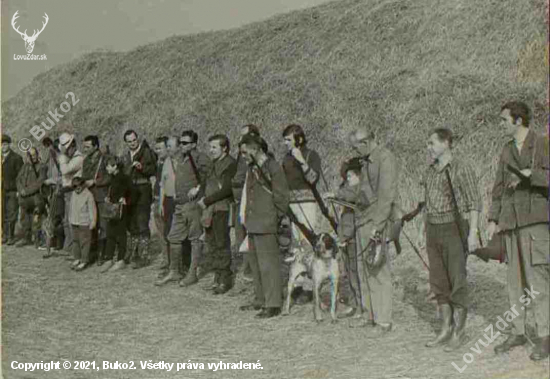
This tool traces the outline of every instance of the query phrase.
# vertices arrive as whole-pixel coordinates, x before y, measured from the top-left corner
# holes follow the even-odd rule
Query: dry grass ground
[[[291,316],[262,321],[254,319],[254,313],[240,312],[237,307],[249,300],[250,290],[236,291],[230,296],[214,296],[204,289],[212,280],[208,276],[193,288],[183,289],[175,285],[159,288],[153,285],[157,272],[154,266],[140,270],[125,270],[117,274],[101,274],[96,266],[78,274],[71,271],[65,258],[56,258],[44,261],[34,248],[15,249],[8,247],[3,250],[2,286],[3,290],[3,378],[336,378],[527,378],[531,379],[548,378],[549,362],[531,363],[528,357],[529,351],[521,348],[508,355],[495,357],[492,349],[503,337],[477,354],[469,350],[475,340],[482,338],[483,330],[507,310],[505,287],[505,266],[492,263],[487,265],[472,258],[469,263],[469,278],[472,301],[467,333],[473,340],[458,352],[450,354],[423,347],[424,343],[433,336],[435,325],[435,305],[426,301],[426,274],[413,252],[407,249],[395,260],[394,307],[395,330],[386,336],[370,329],[350,329],[345,319],[332,326],[326,313],[324,323],[318,325],[313,321],[311,304],[293,306]],[[207,370],[171,372],[157,370],[59,371],[26,373],[10,369],[11,362],[70,361],[122,362],[146,360],[184,363],[190,359],[195,363],[230,362],[261,362],[263,371],[227,370],[219,373]],[[453,360],[461,368],[464,364],[461,356],[468,351],[474,355],[475,361],[460,375],[452,365]]]

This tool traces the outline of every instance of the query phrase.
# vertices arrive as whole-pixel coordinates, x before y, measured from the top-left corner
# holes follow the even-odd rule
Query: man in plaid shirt
[[[429,167],[422,183],[425,192],[426,214],[427,249],[430,266],[430,287],[435,296],[443,316],[443,324],[440,332],[435,339],[427,343],[427,348],[447,344],[445,351],[455,350],[465,342],[465,327],[467,316],[468,296],[466,264],[468,252],[473,252],[477,247],[477,230],[478,218],[482,205],[477,179],[471,166],[454,158],[451,151],[453,135],[449,129],[439,128],[433,131],[428,140],[428,152],[433,162]],[[466,214],[469,222],[463,218]],[[454,313],[454,329],[453,326],[453,311]]]

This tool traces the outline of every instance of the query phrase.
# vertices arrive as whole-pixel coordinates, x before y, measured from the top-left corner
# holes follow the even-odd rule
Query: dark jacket
[[[222,159],[215,162],[214,163],[211,170],[206,179],[205,197],[204,204],[207,206],[213,205],[213,211],[229,211],[229,203],[233,200],[233,196],[231,184],[231,180],[234,176],[237,170],[237,164],[235,159],[228,155]]]
[[[308,168],[307,172],[303,172],[302,167],[294,157],[289,153],[284,157],[283,164],[283,168],[290,190],[307,190],[311,188],[310,186],[316,186],[320,176],[321,170],[321,160],[318,153],[305,147],[304,146],[301,150],[309,168]]]
[[[107,157],[97,149],[92,155],[84,157],[82,172],[83,179],[88,180],[96,180],[95,185],[89,188],[93,195],[96,202],[98,203],[102,203],[107,195],[108,186],[110,185],[111,178],[106,169],[107,164],[106,163]]]
[[[125,198],[127,201],[127,203],[131,202],[130,198],[131,194],[131,182],[129,177],[119,170],[117,174],[111,177],[110,185],[107,188],[106,195],[110,197],[110,202],[117,203],[121,198]]]
[[[246,174],[248,170],[248,166],[245,159],[239,154],[237,161],[237,169],[235,174],[232,180],[232,190],[235,203],[240,203],[242,196],[243,189],[246,177]]]
[[[6,192],[17,191],[16,179],[23,165],[24,165],[23,158],[12,150],[11,150],[6,158],[2,158],[2,192]]]
[[[248,233],[259,234],[277,234],[279,217],[286,213],[289,207],[289,187],[284,173],[280,165],[273,158],[268,158],[261,167],[262,171],[271,183],[266,183],[257,172],[257,168],[249,168],[248,173],[248,178],[246,184],[246,201],[244,225]]]
[[[32,163],[28,162],[23,165],[23,166],[18,175],[16,180],[17,184],[17,190],[21,197],[26,197],[37,194],[40,190],[43,183],[47,178],[47,166],[39,162],[35,163],[34,170]]]
[[[130,177],[133,184],[146,184],[151,176],[155,176],[156,172],[156,154],[151,150],[146,141],[142,141],[141,147],[132,160],[131,153],[128,151],[123,157],[123,172]],[[141,163],[141,169],[133,168],[132,165],[136,161]]]
[[[537,136],[535,132],[529,130],[520,155],[513,140],[509,142],[503,147],[492,192],[492,203],[489,214],[489,220],[494,221],[498,224],[501,230],[508,230],[538,223],[548,223],[548,191],[549,187],[548,176],[550,168],[549,157],[549,145],[548,136]],[[531,169],[532,173],[529,179],[522,181],[515,189],[507,187],[515,179],[509,167],[510,166],[518,170]]]

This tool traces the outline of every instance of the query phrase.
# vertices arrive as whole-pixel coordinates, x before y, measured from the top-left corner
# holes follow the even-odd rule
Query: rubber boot
[[[454,314],[455,327],[450,341],[449,341],[447,346],[444,349],[445,352],[451,352],[461,347],[467,340],[465,332],[465,329],[467,317],[467,309],[462,307],[455,307]]]
[[[200,259],[202,252],[202,243],[197,241],[193,241],[191,245],[191,261],[189,269],[185,278],[179,283],[181,287],[186,287],[194,284],[198,282],[197,270]]]
[[[155,286],[162,286],[168,283],[178,281],[182,279],[181,275],[179,271],[179,267],[181,260],[181,254],[180,249],[177,248],[177,245],[172,245],[170,251],[170,270],[167,276],[155,282]]]
[[[7,245],[10,246],[14,245],[16,243],[15,232],[15,228],[16,224],[15,222],[11,222],[9,223],[8,224],[8,238]]]
[[[441,330],[434,340],[428,342],[425,346],[428,347],[434,347],[438,345],[444,344],[448,342],[452,335],[452,317],[453,313],[452,308],[450,304],[441,304],[442,317],[443,315]]]

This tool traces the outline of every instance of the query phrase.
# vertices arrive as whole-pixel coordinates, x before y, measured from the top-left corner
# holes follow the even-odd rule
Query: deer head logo
[[[34,30],[34,32],[32,36],[28,36],[26,33],[26,29],[23,33],[19,31],[15,24],[15,20],[20,16],[17,16],[18,12],[17,10],[16,12],[12,18],[11,24],[15,31],[17,31],[21,36],[25,42],[25,47],[28,54],[32,53],[36,39],[44,29],[47,24],[49,19],[47,14],[45,14],[44,19],[45,17],[45,22],[44,22],[41,30],[40,31]]]

